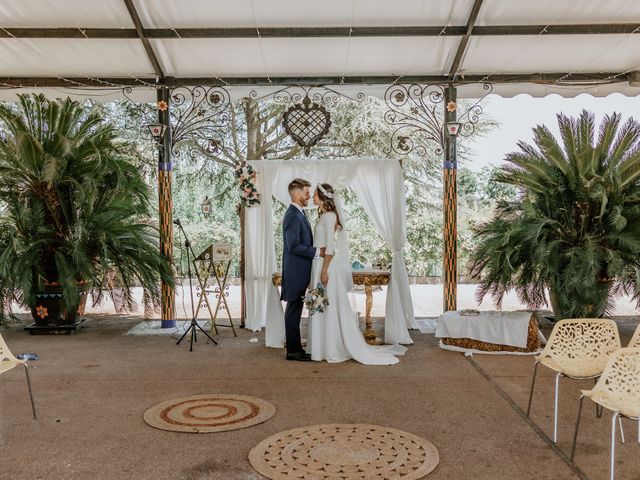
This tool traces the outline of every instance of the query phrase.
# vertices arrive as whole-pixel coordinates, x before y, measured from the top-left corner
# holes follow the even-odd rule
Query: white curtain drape
[[[245,218],[245,246],[246,306],[247,310],[246,327],[257,332],[265,325],[265,344],[269,347],[279,348],[284,346],[285,333],[283,312],[278,290],[272,283],[272,276],[277,268],[276,263],[272,211],[272,194],[273,184],[272,180],[279,167],[275,162],[263,162],[257,170],[256,181],[256,188],[261,195],[262,201],[260,205],[247,208]]]
[[[418,329],[414,314],[403,251],[406,241],[406,208],[405,193],[401,170],[398,162],[384,164],[384,168],[361,169],[352,181],[352,187],[370,218],[374,221],[380,233],[393,250],[393,255],[391,271],[391,279],[387,292],[385,314],[386,318],[403,319],[389,323],[385,319],[385,343],[412,343],[407,328]]]
[[[271,283],[272,275],[276,270],[272,209],[273,196],[286,205],[290,202],[286,185],[294,178],[299,177],[307,179],[314,185],[320,182],[328,183],[338,189],[351,186],[380,233],[393,249],[392,273],[387,295],[385,326],[385,343],[412,344],[407,328],[416,328],[406,268],[402,251],[406,241],[406,216],[405,193],[399,161],[383,159],[331,160],[262,160],[249,162],[257,172],[257,188],[263,197],[260,205],[248,208],[246,219],[246,280],[247,328],[258,330],[265,325],[268,347],[282,347],[284,340],[284,325],[283,314],[277,290]]]

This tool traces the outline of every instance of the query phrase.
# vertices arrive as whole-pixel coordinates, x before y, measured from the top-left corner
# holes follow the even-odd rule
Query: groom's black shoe
[[[286,358],[286,360],[299,361],[300,361],[304,362],[311,361],[311,357],[305,353],[303,352],[299,352],[297,353],[287,353]]]

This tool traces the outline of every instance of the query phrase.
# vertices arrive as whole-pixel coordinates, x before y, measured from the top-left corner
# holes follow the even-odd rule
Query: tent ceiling
[[[386,0],[235,0],[212,2],[208,0],[104,0],[95,3],[82,0],[23,0],[4,3],[0,34],[0,98],[10,98],[19,90],[45,88],[76,94],[95,93],[109,98],[125,85],[138,87],[142,96],[153,100],[153,83],[164,78],[167,84],[222,84],[238,96],[258,87],[266,92],[284,84],[345,84],[369,94],[380,94],[390,83],[455,81],[460,87],[460,96],[477,96],[481,81],[494,82],[494,92],[507,96],[519,93],[575,95],[584,92],[602,96],[615,91],[630,95],[640,94],[640,87],[629,81],[640,66],[640,3],[636,0],[540,0],[533,2],[506,0],[404,0],[400,3]]]

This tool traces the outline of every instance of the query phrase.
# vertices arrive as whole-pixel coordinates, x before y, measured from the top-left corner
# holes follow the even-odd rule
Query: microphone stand
[[[181,338],[176,342],[178,346],[188,333],[191,332],[190,343],[190,351],[192,351],[194,342],[197,342],[196,329],[198,329],[216,345],[217,343],[197,322],[195,315],[192,282],[190,252],[194,259],[197,258],[191,248],[191,244],[182,225],[181,224],[179,219],[175,219],[173,223],[179,227],[185,239],[184,246],[185,244],[187,255],[187,261],[191,304],[192,316],[189,328],[184,333]],[[197,266],[194,261],[194,267],[196,275],[199,277],[199,273],[197,269]]]

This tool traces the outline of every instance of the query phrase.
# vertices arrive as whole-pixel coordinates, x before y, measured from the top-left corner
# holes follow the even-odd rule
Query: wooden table
[[[386,270],[380,270],[371,269],[367,270],[352,270],[352,276],[354,285],[359,285],[364,286],[366,298],[365,311],[365,328],[364,337],[368,344],[381,344],[383,341],[377,338],[372,326],[371,312],[373,301],[373,286],[379,286],[388,285],[390,278],[390,271]],[[281,286],[281,272],[273,273],[272,280],[273,285],[277,286]]]

